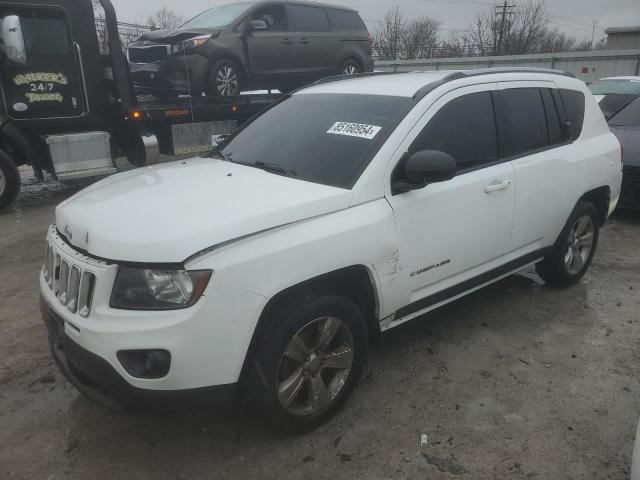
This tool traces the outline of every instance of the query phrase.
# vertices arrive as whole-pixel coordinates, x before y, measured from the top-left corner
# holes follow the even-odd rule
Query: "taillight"
[[[374,42],[374,38],[370,35],[368,35],[368,40],[369,44],[373,44]]]

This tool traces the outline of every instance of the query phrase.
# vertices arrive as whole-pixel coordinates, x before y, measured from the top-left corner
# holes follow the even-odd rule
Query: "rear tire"
[[[4,151],[0,150],[0,210],[1,210],[11,204],[17,196],[20,190],[21,183],[20,174],[13,159]]]
[[[580,201],[574,209],[568,221],[554,246],[550,255],[536,265],[536,269],[541,278],[549,285],[556,287],[566,287],[576,284],[585,274],[591,263],[597,247],[599,236],[599,217],[596,209],[593,204],[587,201]]]
[[[367,356],[367,333],[365,321],[359,309],[350,299],[332,295],[313,295],[309,294],[295,299],[279,307],[267,320],[267,325],[259,331],[257,349],[252,358],[246,386],[247,392],[277,428],[286,431],[304,431],[315,427],[334,415],[350,397],[361,375]]]
[[[235,62],[224,59],[215,63],[211,69],[205,91],[206,95],[210,96],[229,97],[234,97],[240,94],[245,87],[245,81],[243,73],[239,66]]]

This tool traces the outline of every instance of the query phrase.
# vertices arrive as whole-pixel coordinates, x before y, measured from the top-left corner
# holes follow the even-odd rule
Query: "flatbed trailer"
[[[19,166],[30,165],[39,180],[47,173],[59,181],[75,181],[105,176],[119,171],[115,159],[124,155],[133,166],[142,166],[158,162],[159,154],[177,155],[196,154],[211,150],[217,136],[230,133],[241,124],[279,100],[283,95],[274,93],[243,94],[233,98],[192,96],[176,98],[163,102],[136,93],[117,29],[117,16],[110,0],[98,0],[104,10],[108,45],[100,45],[96,29],[86,27],[96,25],[92,0],[0,0],[0,90],[2,103],[0,107],[0,209],[10,204],[16,197],[20,188]],[[100,54],[106,48],[108,54]]]

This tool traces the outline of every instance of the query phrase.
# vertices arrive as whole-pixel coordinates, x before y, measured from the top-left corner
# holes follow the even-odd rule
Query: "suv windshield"
[[[640,95],[640,80],[601,80],[592,84],[589,88],[594,95],[624,94],[633,95]]]
[[[311,182],[349,189],[353,186],[382,144],[414,104],[411,98],[375,95],[327,94],[297,94],[276,105],[259,117],[222,145],[221,154],[228,160]]]
[[[212,8],[204,12],[189,20],[178,28],[182,29],[199,28],[214,28],[223,27],[229,25],[249,8],[253,4],[249,2],[244,3],[239,3],[223,5]]]

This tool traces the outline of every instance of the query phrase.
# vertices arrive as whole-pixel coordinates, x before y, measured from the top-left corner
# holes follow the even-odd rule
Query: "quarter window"
[[[583,93],[579,91],[566,89],[561,89],[560,93],[568,119],[571,124],[571,140],[577,139],[580,135],[582,131],[584,121],[585,105],[585,97]]]
[[[453,100],[439,110],[424,128],[410,148],[410,152],[415,152],[421,150],[436,150],[445,152],[451,155],[457,162],[459,171],[475,168],[498,161],[498,148],[497,133],[493,100],[490,92],[480,92],[463,96]]]
[[[356,12],[329,8],[327,11],[332,28],[340,30],[366,30],[366,27]]]
[[[302,32],[324,32],[329,30],[329,24],[326,12],[323,8],[317,7],[311,7],[296,5],[289,5],[288,8],[294,25],[295,31]]]

